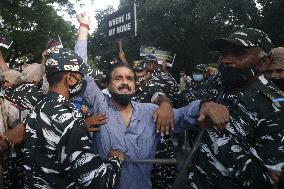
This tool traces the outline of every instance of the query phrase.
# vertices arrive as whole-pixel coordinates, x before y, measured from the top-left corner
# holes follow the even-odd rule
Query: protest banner
[[[137,35],[137,31],[136,12],[136,5],[134,2],[134,6],[126,7],[122,9],[117,11],[109,16],[108,15],[107,22],[107,28],[106,35],[107,35],[109,39],[114,40],[135,36]]]
[[[168,51],[156,50],[155,49],[155,53],[154,55],[156,56],[158,63],[158,64],[162,64],[164,62],[166,63],[168,67],[172,67],[176,56],[176,54]]]
[[[154,55],[155,53],[156,48],[154,47],[141,46],[140,49],[140,56],[143,56],[141,57],[149,55]]]
[[[176,54],[168,51],[159,50],[154,47],[141,46],[140,49],[140,56],[143,57],[149,55],[153,55],[157,58],[158,64],[162,64],[164,62],[168,65],[166,66],[172,67],[176,56]]]
[[[5,47],[3,48],[9,49],[13,42],[13,41],[4,37],[0,36],[0,46]]]

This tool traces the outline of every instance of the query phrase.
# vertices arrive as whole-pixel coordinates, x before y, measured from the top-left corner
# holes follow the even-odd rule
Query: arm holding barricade
[[[10,70],[6,63],[5,64],[5,60],[4,58],[1,49],[0,51],[0,69],[4,72],[8,71]],[[0,46],[2,46],[8,49],[13,42],[14,41],[7,40],[6,38],[0,37]],[[7,43],[8,41],[9,45],[5,43]]]
[[[199,100],[197,100],[184,107],[177,109],[174,110],[175,122],[175,132],[180,132],[185,130],[189,127],[191,127],[197,124],[202,128],[206,128],[212,123],[216,128],[220,130],[224,129],[229,120],[229,111],[226,106],[212,102],[203,102]]]

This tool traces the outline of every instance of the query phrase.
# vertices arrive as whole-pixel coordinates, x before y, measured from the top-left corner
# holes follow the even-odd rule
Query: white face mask
[[[193,75],[193,80],[196,81],[202,81],[204,77],[202,74],[193,74],[192,77]]]

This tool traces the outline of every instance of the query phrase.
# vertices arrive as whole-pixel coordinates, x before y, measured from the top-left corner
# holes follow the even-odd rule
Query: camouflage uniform
[[[114,188],[120,176],[120,166],[122,162],[116,157],[111,157],[107,162],[102,162],[99,155],[93,152],[92,145],[84,120],[80,111],[76,110],[75,106],[63,96],[54,92],[49,92],[34,108],[28,116],[25,123],[26,127],[25,145],[24,147],[26,186],[28,188]],[[82,59],[75,53],[67,49],[61,49],[51,53],[47,60],[47,72],[50,74],[61,71],[76,72],[80,72],[79,68],[82,63]],[[81,83],[79,81],[77,86]],[[77,88],[76,86],[72,91]]]
[[[150,103],[154,95],[161,94],[165,94],[169,99],[173,100],[178,92],[178,87],[176,82],[173,77],[159,69],[156,69],[148,79],[144,80],[141,84],[136,90],[135,96],[134,96],[133,100],[139,102]],[[152,187],[153,188],[161,189],[170,188],[174,181],[176,171],[176,167],[172,165],[166,165],[154,164],[153,166],[152,173],[151,177]],[[156,154],[155,158],[166,158],[175,159],[173,143],[173,138],[172,134],[161,137],[160,141],[157,146],[156,150]]]
[[[16,104],[21,108],[28,109],[28,110],[33,108],[37,102],[43,98],[45,92],[37,87],[35,84],[27,83],[23,83],[25,84],[16,85],[15,87],[5,90],[5,98],[12,102]]]
[[[217,97],[219,92],[223,89],[222,83],[220,78],[220,74],[218,71],[217,73],[208,79],[203,81],[197,85],[196,85],[193,83],[186,85],[185,89],[179,94],[177,104],[178,102],[178,107],[181,107],[186,105],[195,100],[199,99],[204,101],[208,101],[212,100]]]
[[[194,166],[189,175],[190,184],[191,188],[215,188],[213,187],[222,188],[238,188],[242,187],[253,188],[271,188],[270,179],[266,173],[269,166],[280,166],[284,171],[284,152],[281,141],[284,135],[284,128],[276,114],[272,113],[276,111],[272,106],[272,98],[276,98],[282,95],[280,91],[273,88],[273,85],[270,81],[266,86],[258,79],[249,89],[236,95],[230,94],[224,98],[222,104],[226,105],[230,111],[230,121],[225,132],[219,132],[213,129],[208,129],[203,138],[202,144],[197,152],[193,161]]]
[[[283,97],[283,92],[276,88],[271,81],[266,80],[264,76],[260,76],[248,84],[245,89],[237,93],[230,93],[223,95],[221,103],[228,107],[230,114],[230,120],[224,132],[220,132],[213,128],[206,130],[201,143],[196,153],[192,163],[194,166],[190,168],[189,179],[189,188],[221,188],[251,188],[255,189],[262,188],[268,189],[273,187],[273,183],[268,173],[269,170],[279,171],[283,172],[284,168],[284,156],[283,141],[284,135],[283,118],[279,118],[278,112],[281,106],[276,107],[272,105],[273,99]],[[271,48],[271,43],[266,34],[259,30],[249,28],[233,34],[234,37],[216,40],[211,45],[211,49],[222,50],[222,46],[227,46],[232,43],[242,47],[260,47],[263,51],[268,52]]]
[[[88,137],[89,134],[86,129],[82,115],[75,107],[62,96],[50,91],[45,98],[38,104],[35,107],[26,121],[25,159],[26,183],[28,188],[93,188],[97,186],[100,188],[112,188],[119,176],[120,162],[117,158],[112,158],[106,163],[102,163],[98,154],[93,154],[92,144]]]
[[[3,154],[3,166],[4,174],[3,172],[4,181],[3,186],[8,189],[13,188],[24,188],[24,171],[23,166],[24,162],[23,153],[23,144],[20,145],[16,145],[11,149],[10,149]],[[33,84],[26,83],[24,84],[16,85],[15,87],[6,89],[5,92],[5,98],[14,103],[15,103],[20,112],[25,109],[29,110],[33,108],[36,103],[44,97],[44,92],[37,87],[37,86]]]
[[[136,89],[136,93],[134,99],[135,101],[144,102],[151,102],[152,97],[156,94],[158,93],[162,93],[170,99],[173,103],[177,101],[177,95],[179,91],[178,89],[178,85],[176,81],[170,74],[166,73],[159,69],[157,69],[151,74],[150,78],[145,81]]]

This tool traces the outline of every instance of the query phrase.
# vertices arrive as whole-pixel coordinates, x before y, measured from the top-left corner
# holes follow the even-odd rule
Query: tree
[[[53,37],[55,35],[59,35],[63,42],[64,46],[68,47],[72,47],[75,40],[75,28],[70,23],[65,21],[62,17],[58,16],[56,10],[51,6],[54,5],[54,1],[48,0],[9,0],[5,1],[1,1],[0,4],[1,9],[0,16],[0,22],[1,34],[12,39],[14,41],[13,45],[9,51],[5,51],[6,61],[12,64],[25,61],[35,62],[39,62],[42,50],[44,50],[49,37]],[[74,14],[71,4],[66,0],[61,0],[56,2],[70,13]]]
[[[125,53],[130,60],[139,59],[139,49],[141,45],[155,46],[163,50],[167,50],[177,53],[177,55],[174,69],[172,71],[176,74],[184,67],[187,71],[191,70],[194,65],[203,63],[204,64],[211,62],[207,47],[209,42],[216,38],[226,36],[238,27],[247,26],[252,27],[258,23],[260,13],[255,4],[254,0],[175,0],[137,0],[138,36],[124,40]],[[101,36],[106,26],[105,18],[112,11],[104,10],[101,17],[96,17],[99,21],[98,29],[93,34],[93,39],[94,56],[101,56],[101,65],[105,66],[103,61],[110,61],[118,52],[116,43],[111,42],[105,37],[98,39],[99,33]],[[121,0],[120,7],[127,6],[134,2],[132,0]]]
[[[284,30],[284,0],[259,0],[260,5],[261,9],[261,23],[259,28],[265,30],[271,38],[275,46],[284,46],[284,34],[283,36]]]

